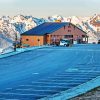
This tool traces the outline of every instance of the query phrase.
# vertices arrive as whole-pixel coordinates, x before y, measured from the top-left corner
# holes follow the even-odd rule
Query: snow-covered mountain
[[[3,34],[0,34],[0,53],[3,53],[1,54],[13,51],[13,41],[11,39],[7,38],[7,36]]]
[[[50,16],[47,18],[36,18],[32,16],[17,15],[13,17],[6,16],[2,16],[0,19],[0,51],[1,51],[8,48],[12,48],[12,44],[16,37],[17,37],[18,42],[20,39],[20,34],[22,34],[24,32],[45,22],[70,22],[74,24],[80,28],[87,32],[87,34],[89,37],[89,41],[90,43],[95,42],[97,42],[100,37],[100,15],[96,15],[96,13],[94,16],[90,17],[76,17],[78,16],[65,17],[58,15]],[[9,38],[10,42],[8,40]]]
[[[0,52],[3,52],[9,48],[12,48],[13,43],[15,40],[17,36],[17,41],[20,41],[20,34],[34,27],[47,21],[47,20],[42,18],[38,19],[40,18],[35,18],[31,16],[28,16],[19,15],[12,17],[12,18],[8,16],[4,16],[0,18]],[[6,41],[9,39],[11,41],[13,42]]]

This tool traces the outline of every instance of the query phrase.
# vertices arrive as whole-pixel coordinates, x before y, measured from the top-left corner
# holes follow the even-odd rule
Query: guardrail
[[[49,47],[51,46],[46,46],[42,45],[44,46],[38,46],[26,48],[18,48],[16,49],[18,50],[7,53],[3,54],[0,55],[0,59],[3,58],[11,56],[24,52],[37,49],[42,48]]]

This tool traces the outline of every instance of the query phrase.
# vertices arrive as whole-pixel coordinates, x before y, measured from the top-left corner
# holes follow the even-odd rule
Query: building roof
[[[31,29],[32,30],[27,31],[21,35],[43,35],[52,33],[61,28],[67,25],[69,25],[69,23],[67,22],[60,22],[62,23],[54,22],[46,22],[36,27]]]

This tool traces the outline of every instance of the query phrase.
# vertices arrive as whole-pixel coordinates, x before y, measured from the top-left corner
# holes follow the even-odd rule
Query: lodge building
[[[75,40],[78,43],[86,43],[88,42],[88,38],[86,34],[86,32],[85,32],[73,24],[68,22],[46,22],[36,27],[31,29],[31,30],[24,32],[26,33],[21,34],[21,40],[23,45],[36,46],[44,45],[48,44],[52,44],[57,43],[61,40],[59,39],[67,38],[65,39],[70,39],[72,42],[72,44]]]

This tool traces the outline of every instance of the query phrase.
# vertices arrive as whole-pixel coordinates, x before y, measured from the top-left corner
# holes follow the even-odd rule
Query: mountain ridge
[[[45,22],[70,22],[74,24],[81,29],[86,32],[89,38],[89,43],[93,43],[93,42],[97,43],[97,42],[100,38],[100,26],[95,26],[94,23],[98,22],[99,23],[98,25],[100,24],[100,15],[94,14],[96,15],[94,15],[91,17],[80,17],[76,16],[64,17],[60,15],[49,16],[48,18],[38,18],[31,16],[17,15],[13,17],[6,16],[2,16],[0,19],[0,34],[2,34],[7,38],[12,39],[10,40],[14,41],[16,36],[17,36],[17,40],[20,41],[20,34],[24,33],[26,31],[30,30],[30,29],[39,25]],[[7,42],[6,39],[4,44],[4,41],[1,47],[0,45],[0,48],[5,48],[5,43]],[[3,38],[0,37],[0,41],[3,41]]]

